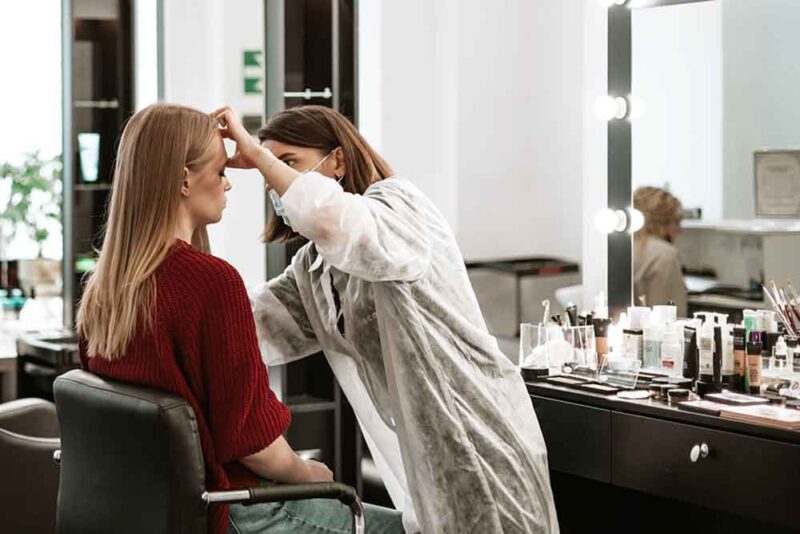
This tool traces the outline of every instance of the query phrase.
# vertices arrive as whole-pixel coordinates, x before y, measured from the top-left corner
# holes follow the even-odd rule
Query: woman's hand
[[[215,111],[211,114],[221,125],[220,131],[223,137],[233,140],[236,144],[236,152],[227,162],[226,167],[247,169],[256,168],[260,169],[272,163],[275,157],[269,150],[261,146],[245,129],[232,109],[226,106]]]
[[[268,149],[260,145],[245,129],[232,109],[226,106],[215,111],[211,114],[220,124],[220,130],[223,137],[233,140],[236,144],[236,151],[233,157],[228,159],[227,167],[247,169],[256,168],[269,183],[269,186],[281,196],[288,189],[299,173],[281,161]]]
[[[305,460],[307,471],[307,482],[329,482],[333,481],[333,472],[323,463],[311,459]]]

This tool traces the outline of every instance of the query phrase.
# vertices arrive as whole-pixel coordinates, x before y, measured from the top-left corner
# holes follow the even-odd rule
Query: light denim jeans
[[[228,534],[348,534],[352,532],[353,517],[350,509],[338,501],[330,499],[310,499],[298,501],[263,503],[247,506],[239,504],[230,506]],[[401,512],[364,503],[366,534],[400,534],[404,533]]]

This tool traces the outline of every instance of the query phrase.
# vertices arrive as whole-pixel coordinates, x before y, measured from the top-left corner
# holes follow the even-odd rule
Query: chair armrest
[[[33,452],[42,452],[51,458],[54,452],[60,448],[60,438],[45,438],[29,436],[15,433],[0,428],[0,450],[6,449],[25,450]]]
[[[285,484],[253,487],[241,490],[210,492],[203,493],[203,499],[207,504],[220,503],[241,503],[246,505],[259,503],[291,501],[318,498],[336,499],[349,506],[360,500],[354,488],[343,484],[334,482],[323,482],[325,483]]]
[[[204,492],[201,499],[208,504],[221,503],[231,504],[240,503],[246,506],[259,503],[292,501],[308,499],[336,499],[348,506],[353,514],[353,533],[364,533],[365,523],[363,506],[355,489],[344,484],[334,482],[324,483],[292,484],[254,487],[242,490],[211,492]]]
[[[263,502],[272,502],[291,501],[316,498],[331,499],[336,499],[349,506],[356,502],[360,501],[359,497],[354,488],[340,483],[332,482],[328,483],[316,483],[289,485],[261,486],[248,489],[252,498],[243,504],[253,504]]]
[[[55,406],[52,402],[35,398],[26,398],[0,404],[0,428],[17,434],[42,438],[58,438],[60,434]]]

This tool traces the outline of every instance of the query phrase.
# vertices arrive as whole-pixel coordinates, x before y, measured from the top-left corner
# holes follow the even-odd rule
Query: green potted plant
[[[2,243],[6,239],[10,241],[19,232],[23,232],[38,245],[38,257],[42,258],[44,244],[54,228],[61,232],[62,218],[61,214],[62,194],[61,172],[62,172],[61,158],[44,159],[36,152],[27,155],[21,163],[0,163],[0,191],[7,190],[9,202],[0,212],[0,258],[4,257]]]

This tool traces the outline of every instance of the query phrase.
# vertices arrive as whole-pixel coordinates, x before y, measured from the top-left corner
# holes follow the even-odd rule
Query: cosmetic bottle
[[[781,374],[785,374],[787,370],[788,350],[788,346],[783,336],[780,336],[773,349],[773,356],[771,362],[771,369]]]
[[[655,323],[651,322],[643,331],[643,367],[650,369],[660,369],[662,358],[661,355],[661,347],[665,333],[665,328],[663,324]]]
[[[680,332],[683,330],[673,324],[666,329],[660,350],[661,368],[671,374],[682,374],[683,347]]]
[[[714,326],[708,319],[703,325],[698,333],[699,371],[701,381],[709,382],[713,382],[713,365],[715,349],[714,336]]]
[[[752,394],[759,394],[762,374],[762,344],[759,342],[751,342],[747,344],[747,361],[748,367],[746,376],[748,385],[749,392]]]
[[[779,332],[766,332],[762,338],[762,359],[763,357],[762,368],[765,370],[773,370],[775,366],[774,353],[774,349],[780,337]]]
[[[798,350],[797,352],[798,338],[790,336],[786,338],[787,348],[787,372],[798,372],[798,364],[800,364],[798,361]]]
[[[598,367],[604,359],[602,358],[609,353],[608,331],[611,321],[607,318],[603,318],[595,317],[592,321],[594,327],[596,348],[598,357]]]
[[[758,321],[757,312],[753,310],[744,310],[743,315],[743,326],[746,330],[745,339],[747,343],[750,339],[751,332],[758,330]]]
[[[623,337],[622,341],[623,347],[623,354],[626,358],[637,359],[642,361],[643,357],[643,331],[636,329],[625,329],[623,332]]]

